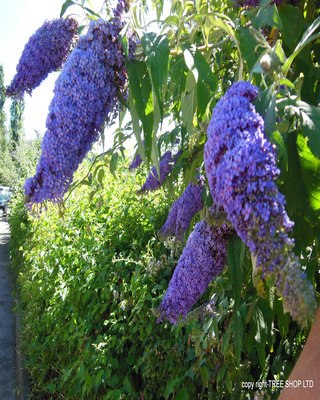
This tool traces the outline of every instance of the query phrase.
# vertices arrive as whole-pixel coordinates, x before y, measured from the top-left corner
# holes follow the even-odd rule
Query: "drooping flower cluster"
[[[115,18],[107,24],[104,20],[91,21],[88,33],[80,39],[77,45],[68,58],[59,77],[56,82],[53,99],[50,105],[46,124],[47,128],[42,144],[42,152],[35,176],[27,180],[25,186],[26,200],[32,203],[40,203],[46,199],[56,202],[61,201],[72,180],[73,174],[97,137],[104,120],[111,117],[118,105],[117,89],[123,92],[126,80],[125,57],[118,37],[122,24],[119,18]]]
[[[264,277],[275,276],[279,294],[284,297],[284,303],[294,319],[303,322],[309,318],[314,311],[312,303],[297,303],[295,299],[303,297],[312,299],[312,289],[300,273],[301,269],[298,260],[292,252],[294,241],[287,236],[293,226],[286,213],[284,196],[277,189],[276,182],[279,172],[276,164],[274,148],[264,135],[264,122],[255,109],[251,102],[258,95],[258,89],[247,82],[240,82],[233,85],[225,95],[217,104],[213,111],[207,134],[208,138],[205,147],[204,160],[211,193],[216,204],[223,207],[230,221],[240,237],[247,245],[256,259],[256,265],[263,273]]]
[[[137,153],[133,159],[131,163],[128,168],[130,169],[128,170],[133,170],[137,168],[141,165],[142,161],[142,159],[139,153]]]
[[[168,218],[159,233],[165,237],[175,233],[177,239],[182,239],[183,236],[187,231],[191,221],[195,214],[203,208],[202,194],[204,182],[199,179],[197,184],[190,182],[189,184],[182,194],[173,204],[169,212]]]
[[[162,156],[159,164],[160,172],[160,178],[159,178],[155,165],[151,170],[144,184],[137,193],[140,194],[150,191],[158,190],[162,185],[163,181],[173,168],[177,157],[173,156],[172,155],[171,151],[167,151]]]
[[[191,308],[196,302],[199,296],[203,294],[207,288],[211,280],[217,276],[222,270],[226,263],[227,247],[227,241],[231,231],[229,227],[225,224],[220,227],[208,225],[204,219],[201,222],[197,223],[189,238],[176,267],[167,291],[159,307],[160,319],[162,321],[166,319],[175,324],[176,324],[181,316],[183,321]]]
[[[142,163],[142,159],[139,153],[137,151],[130,165],[129,166],[129,170],[133,170],[139,167]],[[143,139],[143,144],[145,147],[145,142]]]
[[[42,81],[46,78],[49,73],[55,71],[60,68],[65,61],[69,53],[74,38],[77,33],[78,24],[76,20],[72,18],[66,19],[56,19],[51,21],[47,21],[31,36],[24,49],[17,67],[17,72],[6,91],[6,95],[22,97],[27,91],[30,95],[33,89],[39,86]]]

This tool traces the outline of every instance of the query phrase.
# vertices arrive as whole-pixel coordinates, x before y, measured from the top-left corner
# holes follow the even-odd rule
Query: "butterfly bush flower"
[[[128,168],[130,169],[128,170],[133,170],[137,168],[141,165],[142,161],[142,159],[139,153],[137,153],[133,159],[131,163]]]
[[[128,168],[130,169],[128,170],[133,170],[139,167],[142,163],[142,159],[139,153],[137,151],[131,163]],[[145,142],[143,139],[143,143],[145,146]]]
[[[81,38],[65,63],[62,71],[55,84],[54,96],[49,108],[49,112],[46,123],[47,130],[42,143],[42,153],[37,168],[35,176],[27,180],[24,186],[27,202],[38,203],[48,200],[55,202],[60,202],[72,181],[73,174],[98,136],[99,130],[106,119],[114,116],[118,106],[117,90],[123,93],[126,80],[125,57],[118,37],[122,26],[120,18],[115,18],[107,24],[104,20],[91,21],[88,33]]]
[[[214,109],[208,129],[204,155],[206,171],[212,196],[217,205],[223,207],[230,221],[241,239],[246,243],[256,260],[256,267],[261,271],[264,277],[274,277],[278,290],[279,295],[283,297],[284,307],[289,310],[293,318],[302,323],[312,317],[315,307],[312,287],[301,273],[301,268],[297,258],[293,253],[294,242],[287,234],[292,230],[293,224],[286,213],[284,196],[278,191],[276,180],[280,172],[276,165],[275,153],[273,145],[266,139],[264,132],[264,122],[251,102],[258,95],[258,89],[246,81],[234,84],[217,104]]]
[[[199,179],[199,183],[195,184],[191,182],[189,184],[182,194],[173,204],[169,212],[168,218],[159,233],[163,236],[166,237],[172,234],[176,235],[177,239],[182,239],[184,235],[187,231],[191,221],[195,214],[202,209],[204,205],[202,200],[203,180]]]
[[[166,151],[161,158],[159,165],[160,171],[160,178],[159,178],[155,165],[151,170],[144,184],[141,188],[137,193],[140,194],[151,191],[155,191],[161,187],[166,176],[170,173],[174,166],[176,160],[176,156],[172,156],[171,151]]]
[[[77,33],[78,24],[76,20],[72,18],[66,19],[57,19],[50,21],[46,21],[30,38],[24,49],[17,67],[17,72],[6,92],[8,96],[14,96],[23,97],[25,92],[31,93],[34,88],[38,87],[43,80],[52,72],[60,68],[65,61],[69,53],[74,38]]]
[[[194,230],[190,235],[175,270],[167,291],[159,307],[160,321],[167,319],[174,324],[178,323],[180,316],[183,321],[191,308],[196,302],[199,296],[203,294],[207,288],[211,280],[215,278],[222,270],[226,263],[227,249],[227,241],[231,231],[227,224],[223,224],[219,227],[209,225],[203,220],[196,224]]]

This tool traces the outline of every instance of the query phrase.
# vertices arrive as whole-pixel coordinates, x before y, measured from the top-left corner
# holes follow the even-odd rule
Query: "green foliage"
[[[7,147],[7,135],[5,123],[6,118],[5,113],[3,109],[5,101],[5,94],[4,77],[4,73],[2,65],[0,65],[0,149],[1,153],[4,153]]]
[[[170,240],[165,243],[159,241],[156,234],[166,218],[169,206],[165,193],[138,198],[135,191],[144,177],[134,177],[121,162],[116,180],[108,172],[102,173],[108,160],[100,160],[88,178],[74,190],[59,212],[52,205],[38,217],[28,215],[20,197],[13,202],[10,216],[13,269],[18,281],[22,319],[21,343],[27,368],[32,378],[32,398],[51,399],[137,399],[142,397],[146,399],[221,399],[246,398],[241,385],[241,381],[260,381],[277,376],[280,380],[287,377],[303,344],[305,336],[283,311],[281,303],[271,288],[260,286],[258,295],[252,283],[248,254],[238,237],[230,239],[228,247],[228,269],[224,270],[201,298],[183,325],[158,324],[152,310],[159,306],[182,248]],[[217,309],[215,317],[206,314],[202,305],[213,297]],[[91,193],[86,190],[90,183]]]
[[[23,120],[24,104],[24,100],[18,99],[13,99],[10,108],[10,142],[11,148],[14,152],[15,151],[22,137],[23,133]]]
[[[26,179],[34,173],[41,151],[41,139],[39,136],[34,139],[29,140],[21,139],[15,151],[10,151],[8,147],[6,147],[0,159],[0,181],[2,185],[10,186],[13,191],[21,191]]]

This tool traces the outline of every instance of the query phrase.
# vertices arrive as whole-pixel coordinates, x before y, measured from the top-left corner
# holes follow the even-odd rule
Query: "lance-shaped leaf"
[[[132,95],[132,100],[143,127],[147,158],[150,159],[152,149],[153,129],[153,104],[152,87],[147,67],[144,62],[133,59],[126,63],[129,80],[130,88]]]
[[[141,39],[141,43],[143,47],[146,58],[146,62],[148,67],[150,71],[151,81],[155,96],[158,104],[161,120],[163,116],[163,104],[162,97],[163,99],[162,90],[163,86],[166,82],[168,73],[168,64],[170,51],[168,38],[164,35],[157,36],[155,32],[151,32],[145,34]]]

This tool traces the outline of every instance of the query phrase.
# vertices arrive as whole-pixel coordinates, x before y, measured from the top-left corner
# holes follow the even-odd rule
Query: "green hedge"
[[[122,165],[117,179],[99,172],[87,182],[87,186],[79,186],[66,202],[63,215],[59,214],[56,207],[51,206],[38,217],[28,215],[20,198],[16,198],[12,205],[10,220],[12,234],[11,249],[13,268],[17,278],[22,318],[21,344],[27,368],[32,380],[32,399],[168,399],[247,399],[254,393],[242,390],[241,382],[287,377],[306,337],[283,315],[281,303],[277,302],[273,311],[265,299],[257,294],[252,284],[248,260],[244,259],[242,270],[241,304],[237,313],[232,313],[233,276],[226,269],[198,302],[208,301],[214,292],[217,305],[217,317],[205,316],[195,317],[181,327],[158,323],[152,309],[159,306],[182,248],[175,249],[159,241],[156,234],[166,219],[171,202],[163,191],[138,198],[135,192],[144,177],[137,178]],[[240,245],[236,237],[229,247]]]

